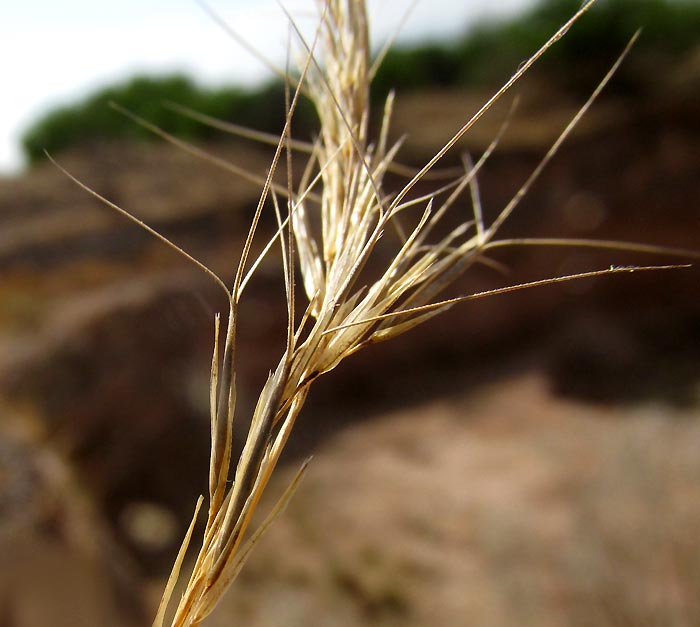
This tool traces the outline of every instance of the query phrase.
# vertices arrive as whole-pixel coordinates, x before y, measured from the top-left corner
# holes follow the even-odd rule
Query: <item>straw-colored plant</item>
[[[523,185],[490,225],[482,217],[476,175],[495,147],[498,137],[474,164],[465,157],[463,173],[429,195],[416,196],[414,189],[472,126],[588,8],[590,2],[560,28],[446,144],[443,148],[398,191],[384,190],[383,178],[393,168],[400,143],[389,143],[393,95],[386,99],[379,136],[370,138],[369,85],[381,59],[371,62],[366,8],[363,0],[319,0],[319,24],[309,45],[297,31],[302,57],[298,79],[288,77],[287,117],[268,172],[231,288],[209,268],[185,254],[221,286],[230,304],[222,358],[219,354],[219,320],[217,316],[211,375],[211,452],[206,526],[193,569],[170,623],[174,627],[197,626],[211,613],[272,520],[284,508],[306,469],[304,464],[265,522],[251,533],[247,533],[253,515],[314,381],[364,346],[396,337],[459,302],[488,295],[572,279],[642,269],[627,267],[613,267],[572,276],[557,277],[442,301],[436,297],[474,264],[487,261],[486,255],[497,247],[533,244],[577,245],[658,252],[657,248],[596,241],[496,240],[494,236],[615,71],[620,58]],[[232,436],[236,406],[236,341],[240,301],[262,257],[279,244],[286,284],[287,320],[286,348],[260,393],[240,459],[232,460]],[[309,97],[317,108],[321,132],[312,144],[291,140],[291,128],[295,108],[300,97]],[[193,520],[178,555],[153,626],[165,626],[167,609],[178,580],[202,502],[200,497]],[[279,228],[256,261],[249,258],[262,211],[275,211]],[[472,203],[472,218],[449,231],[437,227],[452,208],[462,211],[465,197]],[[306,152],[309,159],[297,186],[292,188],[292,151]],[[383,251],[394,245],[390,261],[377,272],[376,250],[381,240]],[[281,163],[286,163],[287,186],[275,181]],[[229,126],[229,130],[267,141],[272,139]],[[304,298],[296,287],[297,273],[302,278]],[[139,221],[142,226],[173,247],[177,247]],[[220,164],[237,172],[234,165]]]

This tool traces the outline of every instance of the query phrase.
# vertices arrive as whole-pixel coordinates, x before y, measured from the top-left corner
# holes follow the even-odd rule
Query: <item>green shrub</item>
[[[273,133],[278,134],[284,126],[284,88],[281,82],[272,82],[256,89],[230,87],[215,89],[202,88],[182,74],[164,77],[137,77],[123,83],[105,88],[89,96],[81,102],[54,109],[31,126],[22,137],[23,150],[29,162],[33,163],[42,158],[45,150],[52,154],[56,154],[69,147],[97,140],[114,139],[155,139],[153,134],[110,107],[110,102],[114,102],[174,135],[189,140],[214,136],[214,130],[165,106],[168,101],[182,105],[203,114]],[[302,127],[311,128],[314,119],[309,106],[301,107],[299,119]]]
[[[498,84],[535,50],[582,5],[581,0],[540,0],[538,4],[524,14],[510,20],[481,22],[462,37],[449,42],[423,44],[417,47],[399,49],[389,54],[378,74],[374,86],[374,96],[382,99],[390,89],[419,89],[428,86],[450,86],[484,84]],[[585,19],[581,21],[543,57],[540,69],[550,74],[549,78],[573,89],[580,82],[585,93],[590,87],[589,74],[593,80],[604,72],[638,28],[643,27],[643,34],[637,45],[637,54],[645,57],[647,52],[666,57],[683,53],[700,44],[700,3],[689,0],[598,0]],[[619,89],[635,88],[629,64],[615,81]],[[577,75],[571,75],[571,67],[577,67]]]
[[[208,138],[213,130],[164,106],[164,101],[171,101],[213,117],[276,134],[282,130],[284,118],[284,87],[278,80],[255,89],[231,88],[205,89],[181,74],[167,77],[139,77],[102,90],[77,103],[51,111],[29,128],[21,139],[24,151],[30,164],[42,158],[45,150],[55,154],[71,146],[95,140],[120,138],[153,139],[152,134],[109,107],[109,102],[114,101],[172,134],[185,139]],[[582,5],[580,0],[540,0],[535,7],[511,20],[484,22],[457,40],[395,49],[389,52],[372,85],[373,99],[383,99],[390,89],[415,90],[431,86],[445,87],[481,84],[498,84],[535,50]],[[684,52],[698,45],[700,29],[700,4],[695,0],[597,0],[596,7],[541,59],[540,70],[549,73],[549,81],[571,89],[588,91],[640,26],[645,29],[637,46],[637,58],[648,56],[664,57]],[[311,104],[302,100],[295,116],[295,135],[307,138],[318,124]],[[617,90],[636,91],[642,78],[631,63],[623,67],[614,84]]]

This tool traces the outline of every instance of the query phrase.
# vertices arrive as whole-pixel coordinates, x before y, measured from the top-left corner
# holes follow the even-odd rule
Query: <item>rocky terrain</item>
[[[697,625],[699,560],[697,498],[700,389],[700,300],[697,268],[576,282],[468,303],[399,340],[361,352],[316,386],[293,439],[274,493],[303,456],[316,454],[307,480],[211,624],[228,624],[233,616],[249,625],[636,625],[653,615],[659,624]],[[46,164],[13,179],[0,179],[0,586],[0,626],[146,625],[197,495],[205,489],[208,448],[207,387],[214,314],[225,305],[207,277]],[[603,99],[562,150],[503,231],[508,235],[606,238],[700,250],[699,110],[691,88],[633,100]],[[227,278],[231,276],[259,187],[165,145],[95,145],[58,156],[60,163],[86,184],[164,233]],[[493,217],[524,180],[575,109],[572,102],[530,82],[512,128],[480,180],[486,215]],[[283,348],[282,279],[277,258],[269,258],[250,290],[241,323],[241,416],[249,414],[262,381]],[[668,256],[527,247],[505,250],[496,260],[508,267],[507,276],[481,267],[455,288],[457,294],[613,264],[677,262]],[[405,98],[396,111],[395,133],[412,132],[402,160],[418,165],[475,109],[479,94],[437,93]],[[205,148],[262,176],[269,152],[246,142],[223,141]],[[479,154],[503,118],[496,110],[460,148]]]

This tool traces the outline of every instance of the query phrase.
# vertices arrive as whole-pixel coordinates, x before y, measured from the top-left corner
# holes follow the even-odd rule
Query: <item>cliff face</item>
[[[136,504],[150,504],[177,523],[188,516],[195,495],[204,489],[208,451],[207,384],[214,314],[225,306],[209,280],[141,230],[103,206],[48,165],[0,183],[0,397],[5,415],[17,425],[31,419],[30,439],[40,452],[46,447],[75,474],[76,491],[91,504],[90,520],[136,574],[128,580],[162,572],[179,537],[174,532],[162,544],[144,541],[129,521]],[[386,410],[397,411],[417,400],[449,399],[523,369],[537,369],[552,390],[578,399],[635,404],[651,400],[681,406],[696,403],[700,366],[700,297],[696,268],[575,283],[466,304],[395,343],[374,347],[356,356],[316,388],[290,447],[289,459],[319,449],[328,438]],[[602,105],[563,149],[504,230],[512,236],[605,238],[698,249],[700,184],[697,173],[700,133],[685,98]],[[156,228],[230,279],[259,188],[165,146],[111,145],[59,156],[60,162],[86,184]],[[267,370],[275,364],[283,347],[282,278],[274,255],[251,286],[241,325],[241,416],[249,414]],[[463,281],[460,293],[586,269],[670,260],[630,254],[567,249],[513,248],[497,258],[510,269],[506,277],[482,267]],[[522,115],[480,179],[487,220],[496,214],[545,152],[551,126],[536,128],[528,98]],[[407,146],[406,161],[419,163],[444,138],[451,119],[464,119],[472,109],[468,95],[437,93],[421,100],[412,97],[396,114],[396,133],[415,127],[416,116],[443,121],[429,133],[419,124],[417,141]],[[210,150],[262,176],[267,166],[267,152],[245,144],[220,144]],[[467,147],[477,154],[500,121],[492,116]],[[21,523],[21,528],[42,529],[57,516],[54,511]],[[553,122],[574,114],[567,103],[547,108]],[[73,511],[70,497],[56,509]],[[274,220],[266,220],[262,232],[271,232]]]

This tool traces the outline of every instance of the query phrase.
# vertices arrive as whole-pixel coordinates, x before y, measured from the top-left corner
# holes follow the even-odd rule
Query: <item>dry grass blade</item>
[[[263,524],[246,542],[243,538],[313,381],[370,342],[389,339],[414,327],[459,302],[558,282],[650,268],[617,267],[538,280],[437,302],[432,300],[492,247],[533,243],[540,240],[494,240],[495,233],[612,75],[622,56],[510,203],[490,226],[484,226],[476,176],[494,149],[508,121],[476,164],[465,159],[465,168],[453,182],[420,199],[408,195],[477,119],[589,8],[587,4],[545,44],[446,145],[396,193],[390,196],[383,193],[383,177],[393,167],[400,142],[390,146],[388,141],[393,95],[387,100],[378,139],[373,145],[369,138],[369,84],[374,68],[370,66],[367,15],[364,3],[351,0],[329,0],[321,4],[317,43],[306,44],[296,30],[307,57],[293,96],[287,90],[288,115],[243,250],[231,293],[232,306],[222,372],[212,369],[212,390],[219,386],[218,407],[212,409],[214,447],[221,450],[222,431],[230,437],[231,411],[224,412],[225,401],[235,396],[233,357],[237,305],[261,258],[279,238],[288,304],[287,349],[262,389],[231,487],[225,484],[229,464],[212,461],[211,475],[214,491],[202,547],[172,626],[195,626],[209,614],[240,570],[252,548],[291,495],[301,473]],[[297,99],[302,91],[313,99],[321,124],[319,139],[313,145],[292,141],[290,125]],[[395,225],[401,237],[394,257],[373,282],[363,279],[364,269],[388,226]],[[278,228],[250,270],[244,272],[259,218],[268,195],[272,197]],[[432,243],[429,236],[465,191],[472,197],[473,217]],[[272,178],[284,148],[287,152],[287,210],[284,214]],[[292,149],[310,154],[299,188],[291,188]],[[294,272],[298,263],[307,302],[295,327]],[[421,204],[424,210],[405,235],[396,218]],[[231,131],[266,143],[272,138],[227,127]],[[664,252],[653,247],[637,247],[638,252]],[[610,242],[597,242],[599,248],[615,247]]]
[[[279,137],[270,133],[259,131],[230,122],[225,121],[203,114],[177,103],[168,101],[164,103],[166,107],[182,115],[207,126],[224,132],[267,145],[276,146],[279,141]],[[309,154],[313,152],[313,144],[308,142],[296,141],[290,140],[289,143],[293,149],[300,152]]]
[[[201,262],[193,257],[176,244],[148,225],[128,211],[112,202],[79,180],[57,162],[50,154],[46,153],[47,158],[66,176],[81,188],[107,206],[136,224],[136,225],[145,230],[177,253],[183,256],[190,262],[214,280],[217,285],[225,292],[228,298],[230,297],[228,289],[222,279],[213,271]]]
[[[280,78],[287,80],[289,78],[282,69],[278,67],[261,53],[255,46],[250,44],[247,40],[231,27],[231,25],[218,13],[214,10],[212,6],[203,0],[196,0],[200,6],[222,29],[227,35],[243,48]]]
[[[262,538],[274,521],[285,509],[299,485],[311,460],[307,459],[296,474],[292,482],[285,491],[270,513],[241,548],[234,559],[212,587],[206,604],[201,607],[199,612],[195,619],[195,624],[199,623],[211,613],[232,582],[240,572],[251,552]]]
[[[247,171],[243,168],[212,154],[163,130],[118,104],[113,102],[109,105],[118,112],[144,128],[180,149],[229,173],[258,187],[267,185],[266,178]],[[286,195],[288,190],[284,186],[273,183],[269,183],[280,195]]]
[[[176,558],[174,565],[168,580],[155,618],[152,627],[161,627],[164,623],[166,611],[176,584],[179,578],[181,569],[194,531],[195,526],[204,498],[200,496],[197,502],[194,514]]]
[[[324,334],[334,333],[358,325],[366,325],[370,323],[402,316],[407,316],[418,313],[422,314],[436,310],[443,310],[455,304],[497,295],[501,295],[535,287],[541,287],[574,280],[587,279],[613,274],[682,269],[690,268],[689,264],[680,264],[676,265],[648,266],[632,266],[616,267],[573,274],[557,276],[524,283],[520,283],[452,298],[412,308],[399,310],[392,312],[350,322],[338,327],[333,327],[325,331]]]
[[[483,254],[499,247],[527,245],[571,245],[651,253],[698,255],[654,246],[600,241],[525,238],[496,241],[495,234],[611,77],[633,42],[627,48],[520,189],[490,225],[485,225],[476,177],[492,153],[509,121],[474,165],[468,157],[453,181],[421,197],[411,192],[485,112],[594,4],[587,1],[473,116],[403,187],[392,193],[384,192],[385,173],[401,168],[394,161],[401,142],[390,143],[389,132],[393,95],[387,99],[377,140],[370,140],[370,82],[377,65],[371,65],[366,5],[362,0],[328,0],[319,3],[319,20],[313,44],[306,44],[298,34],[304,59],[299,78],[293,82],[287,71],[285,128],[277,139],[227,125],[220,128],[276,146],[267,177],[255,177],[189,146],[127,112],[136,121],[180,147],[263,186],[230,290],[215,273],[139,220],[80,183],[85,189],[177,250],[213,278],[225,292],[230,306],[223,355],[219,357],[219,321],[217,316],[210,391],[212,448],[209,472],[209,511],[202,542],[170,627],[193,627],[210,614],[275,516],[281,512],[302,477],[306,463],[261,527],[246,536],[253,516],[314,380],[368,344],[396,337],[457,303],[554,283],[643,270],[666,270],[682,266],[616,267],[542,279],[443,300],[435,299],[477,261],[499,266]],[[236,401],[236,340],[239,302],[262,259],[279,240],[287,305],[287,331],[284,352],[260,393],[241,455],[233,468],[231,446]],[[300,95],[309,94],[320,120],[320,136],[312,143],[294,141],[291,136],[291,123]],[[272,203],[278,228],[255,260],[251,255],[262,211]],[[154,626],[161,627],[192,533],[191,525],[169,581]],[[444,218],[464,196],[471,199],[473,215],[466,213],[460,225],[439,229]],[[400,235],[389,261],[376,251],[388,227]],[[308,154],[308,163],[295,190],[292,186],[293,150]],[[306,302],[298,307],[294,272],[301,272]],[[273,181],[278,167],[286,161],[287,187]],[[214,126],[220,123],[185,109],[184,114]]]
[[[667,256],[682,257],[686,259],[700,259],[700,252],[687,249],[661,246],[614,240],[581,239],[575,238],[512,238],[489,242],[484,246],[484,250],[499,248],[521,246],[537,246],[570,247],[591,248],[601,250],[624,251]]]
[[[569,122],[554,142],[548,151],[528,178],[514,195],[489,228],[485,239],[490,240],[508,218],[539,177],[544,169],[556,154],[564,142],[610,81],[639,37],[640,31],[637,31],[609,70],[583,105]]]

